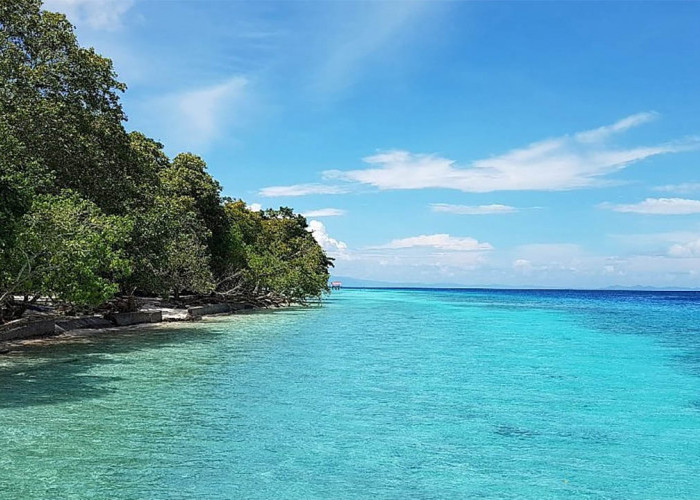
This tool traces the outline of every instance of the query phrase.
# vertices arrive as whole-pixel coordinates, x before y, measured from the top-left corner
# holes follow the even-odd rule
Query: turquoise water
[[[324,307],[220,318],[171,330],[136,330],[47,346],[34,346],[0,359],[0,498],[97,498],[114,499],[159,498],[700,498],[700,294],[685,293],[345,290],[334,293]]]

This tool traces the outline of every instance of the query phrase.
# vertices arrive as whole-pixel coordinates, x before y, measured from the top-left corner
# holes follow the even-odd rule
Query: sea
[[[135,328],[60,341],[38,342],[0,357],[0,499],[426,499],[489,498],[700,499],[700,292],[422,289],[344,289],[327,296],[322,305],[220,317],[164,328]]]

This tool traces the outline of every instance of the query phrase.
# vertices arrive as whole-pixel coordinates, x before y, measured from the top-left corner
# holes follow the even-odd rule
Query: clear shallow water
[[[97,340],[28,348],[16,355],[0,357],[0,498],[490,498],[700,498],[700,293],[345,290],[335,293],[323,308],[228,317],[167,331],[136,331],[106,335]]]

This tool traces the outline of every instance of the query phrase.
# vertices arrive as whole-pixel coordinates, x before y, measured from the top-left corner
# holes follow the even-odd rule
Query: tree
[[[208,232],[205,241],[211,256],[211,268],[214,276],[219,277],[230,271],[231,261],[239,251],[235,234],[233,234],[222,203],[221,194],[221,186],[207,171],[206,163],[199,156],[189,153],[183,153],[178,155],[173,159],[171,167],[162,171],[161,179],[166,196],[188,201]]]
[[[269,297],[255,302],[262,305],[319,296],[325,291],[331,262],[307,230],[306,219],[287,208],[262,212],[248,210],[244,202],[221,198],[221,186],[208,172],[203,158],[187,152],[169,160],[161,144],[138,132],[126,133],[123,124],[126,119],[119,100],[126,86],[117,79],[111,61],[78,44],[72,26],[62,14],[41,11],[41,0],[0,0],[0,322],[21,313],[31,301],[42,295],[73,306],[94,306],[118,293],[180,294],[184,291],[204,294],[216,289],[230,299],[232,290],[244,291],[247,297]],[[24,297],[19,304],[14,301],[17,295]]]
[[[242,201],[228,202],[225,207],[231,224],[238,230],[245,249],[244,267],[235,275],[237,279],[232,282],[225,282],[222,291],[227,292],[234,291],[239,294],[243,291],[252,297],[271,294],[288,302],[303,302],[309,297],[319,298],[326,291],[329,277],[328,268],[332,263],[310,233],[306,220],[303,216],[296,214],[289,208],[283,207],[278,210],[267,210],[263,212],[253,212],[247,209]]]
[[[110,60],[100,56],[92,49],[81,48],[78,44],[72,26],[62,14],[40,11],[40,0],[5,0],[0,3],[0,114],[10,134],[20,141],[30,158],[53,177],[54,183],[37,186],[39,193],[59,194],[63,189],[70,189],[95,203],[108,213],[116,213],[122,210],[126,201],[133,196],[133,162],[129,162],[129,140],[122,123],[126,119],[118,99],[127,86],[117,80]]]
[[[191,200],[157,195],[148,206],[134,215],[134,224],[128,250],[133,264],[133,272],[123,282],[128,293],[138,290],[143,293],[167,296],[172,292],[176,297],[184,290],[196,293],[207,293],[211,291],[213,280],[209,265],[209,252],[204,242],[208,236],[208,232],[191,208]]]
[[[129,134],[129,145],[130,151],[129,160],[132,165],[132,181],[134,188],[134,196],[126,202],[130,211],[138,211],[150,205],[163,192],[160,175],[171,166],[170,160],[163,150],[164,145],[146,136],[140,132],[134,131]]]
[[[4,121],[0,117],[0,269],[2,265],[2,257],[5,251],[12,246],[21,218],[30,208],[35,186],[40,184],[40,167],[28,158],[24,146],[14,137]]]
[[[123,247],[130,228],[128,220],[117,216],[105,216],[94,203],[81,199],[75,194],[68,193],[60,196],[43,195],[37,198],[28,213],[23,216],[15,244],[8,253],[7,266],[0,277],[0,316],[7,316],[7,310],[21,314],[31,298],[45,296],[75,306],[96,306],[112,297],[118,290],[116,282],[121,276],[129,272],[129,263],[123,252]],[[23,303],[16,306],[12,297],[16,294],[25,296]]]
[[[267,209],[264,214],[261,232],[256,245],[257,255],[263,256],[262,262],[266,262],[267,267],[278,268],[278,272],[271,274],[266,272],[265,267],[255,266],[255,259],[251,264],[251,269],[262,277],[266,286],[278,293],[296,300],[302,300],[307,297],[319,298],[327,289],[329,276],[328,269],[332,262],[314,239],[303,216],[294,213],[291,208],[282,207],[278,210]]]
[[[172,291],[175,299],[179,299],[181,293],[186,290],[202,294],[210,292],[214,289],[211,272],[209,268],[209,257],[207,249],[194,234],[185,232],[176,235],[165,247],[164,258],[164,267],[159,270],[160,277],[167,288]]]

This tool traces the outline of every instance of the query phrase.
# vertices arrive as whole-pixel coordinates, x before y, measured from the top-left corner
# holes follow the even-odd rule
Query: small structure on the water
[[[338,281],[334,281],[330,283],[332,291],[333,290],[340,290],[342,286],[342,282]]]

